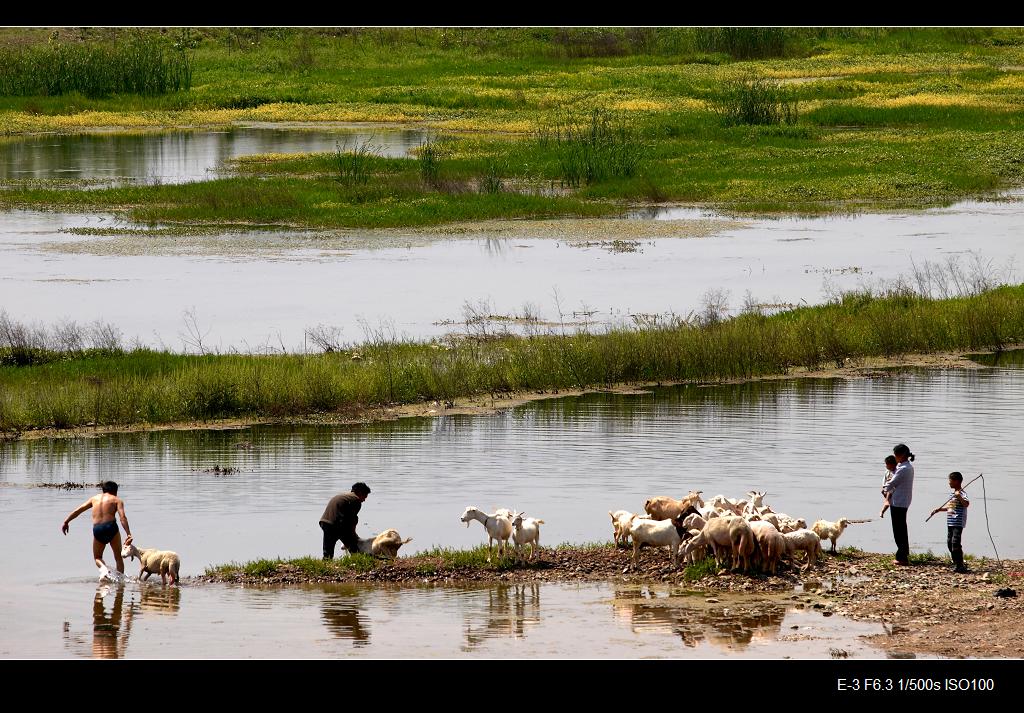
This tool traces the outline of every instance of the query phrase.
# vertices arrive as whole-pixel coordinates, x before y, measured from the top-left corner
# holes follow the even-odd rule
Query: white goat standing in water
[[[507,542],[513,531],[513,526],[509,511],[505,510],[499,510],[490,515],[483,512],[474,506],[468,506],[460,518],[468,528],[470,520],[476,520],[482,523],[487,531],[489,537],[487,562],[491,562],[492,542],[497,539],[499,557],[504,556],[507,546]]]

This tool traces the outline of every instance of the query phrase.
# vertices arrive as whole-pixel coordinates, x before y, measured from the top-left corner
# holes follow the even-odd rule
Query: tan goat
[[[178,554],[172,551],[162,551],[154,549],[142,549],[135,546],[129,537],[124,544],[121,554],[123,558],[139,559],[141,567],[139,575],[139,579],[143,581],[149,578],[152,573],[159,573],[163,584],[167,584],[167,576],[170,575],[172,586],[179,581],[180,559]]]
[[[704,502],[700,496],[702,491],[692,491],[680,501],[667,496],[657,496],[646,501],[643,508],[653,520],[659,520],[674,519],[692,509],[696,513],[696,508],[704,506]]]
[[[413,540],[412,538],[402,539],[396,529],[388,529],[372,537],[358,540],[357,552],[391,559],[396,558],[400,547]]]

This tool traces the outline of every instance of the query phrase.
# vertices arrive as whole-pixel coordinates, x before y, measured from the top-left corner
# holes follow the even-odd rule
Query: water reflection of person
[[[338,596],[326,596],[323,602],[321,612],[325,624],[332,634],[340,638],[352,640],[354,646],[359,647],[368,646],[370,639],[370,631],[368,626],[363,623],[357,601],[351,596],[340,595]]]
[[[94,628],[92,654],[94,658],[116,659],[124,657],[129,635],[133,610],[132,602],[124,608],[124,586],[115,586],[115,596],[112,610],[108,617],[105,607],[105,596],[110,588],[109,584],[98,588],[95,594],[93,604],[93,624]]]

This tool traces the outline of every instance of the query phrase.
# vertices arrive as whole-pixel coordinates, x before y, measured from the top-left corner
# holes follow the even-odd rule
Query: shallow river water
[[[483,528],[458,522],[465,506],[518,508],[543,519],[542,545],[611,540],[607,510],[639,510],[652,494],[681,496],[691,489],[737,497],[757,488],[774,509],[807,519],[873,518],[848,529],[839,544],[884,553],[893,549],[889,520],[878,520],[883,457],[901,440],[917,454],[914,499],[909,518],[911,550],[945,555],[945,522],[923,519],[947,497],[946,473],[986,474],[968,489],[972,502],[964,550],[974,556],[1024,558],[1024,541],[1012,504],[1024,496],[1024,374],[1019,354],[982,370],[888,370],[863,379],[785,380],[737,385],[667,387],[632,395],[604,393],[535,402],[490,415],[419,418],[351,427],[263,427],[209,431],[170,431],[0,443],[0,514],[19,546],[0,549],[0,657],[460,657],[827,658],[834,647],[862,659],[883,656],[858,638],[882,628],[800,609],[792,600],[707,602],[675,588],[555,583],[478,586],[324,586],[260,588],[186,583],[178,590],[151,583],[96,586],[87,514],[60,535],[61,519],[96,489],[55,489],[42,485],[117,480],[138,544],[178,550],[186,578],[223,562],[319,554],[318,519],[327,499],[362,479],[374,489],[360,516],[362,535],[393,527],[412,540],[403,555],[438,546],[465,548],[485,542]],[[421,338],[458,330],[467,302],[490,315],[532,313],[550,322],[586,319],[598,327],[700,310],[707,291],[724,290],[734,312],[748,292],[759,303],[818,303],[834,290],[889,283],[918,265],[959,260],[960,267],[1015,282],[1013,263],[1024,250],[1024,204],[1020,191],[999,202],[969,202],[919,213],[721,223],[705,238],[666,238],[665,221],[719,220],[709,212],[676,209],[633,214],[627,250],[613,249],[600,229],[565,220],[565,236],[526,226],[514,238],[480,235],[456,239],[439,231],[381,240],[360,234],[274,233],[196,237],[82,236],[66,229],[129,227],[108,217],[16,211],[0,213],[0,308],[16,321],[105,320],[146,344],[187,347],[185,310],[192,311],[208,348],[258,350],[265,345],[301,350],[306,327],[336,325],[344,341],[362,341],[362,324],[392,320],[399,335]],[[0,144],[0,178],[65,178],[177,182],[207,179],[228,158],[252,153],[332,151],[340,134],[245,128],[232,131],[38,138]],[[404,155],[423,140],[422,133],[373,134],[389,155]]]
[[[184,576],[200,574],[206,566],[266,557],[316,555],[321,541],[317,521],[326,499],[362,479],[374,489],[361,514],[362,534],[394,527],[412,540],[403,555],[439,545],[466,548],[481,543],[484,530],[473,522],[468,529],[458,519],[464,507],[516,507],[544,520],[542,544],[610,540],[608,509],[641,510],[645,499],[658,493],[680,497],[690,488],[736,497],[760,488],[774,509],[807,519],[875,518],[847,529],[839,545],[884,552],[893,548],[889,522],[877,520],[883,457],[901,440],[915,450],[917,475],[909,520],[912,551],[945,554],[945,527],[941,519],[923,520],[947,496],[946,473],[985,474],[985,493],[978,482],[968,489],[974,503],[964,541],[968,554],[993,557],[988,528],[1003,559],[1024,557],[1024,542],[1011,503],[1024,494],[1024,468],[1018,454],[1024,438],[1024,370],[1005,364],[982,370],[906,370],[858,380],[791,380],[725,386],[660,388],[641,395],[598,394],[536,402],[493,415],[411,419],[354,427],[267,427],[213,431],[171,431],[0,445],[0,505],[6,527],[27,534],[20,547],[2,551],[0,597],[6,612],[0,638],[30,655],[92,655],[92,617],[113,617],[115,589],[96,604],[87,515],[73,523],[69,538],[59,533],[61,519],[93,491],[33,487],[44,483],[118,481],[138,544],[176,549],[182,557]],[[750,629],[758,644],[725,646],[715,642],[715,624],[615,593],[613,585],[545,584],[536,588],[425,589],[357,588],[254,591],[227,586],[185,586],[179,595],[131,583],[121,597],[141,607],[128,650],[131,655],[173,656],[182,652],[157,634],[171,615],[197,628],[204,656],[319,655],[364,645],[385,656],[404,655],[390,643],[411,635],[424,652],[454,656],[476,647],[488,653],[571,655],[583,649],[558,649],[557,640],[577,626],[595,656],[614,656],[636,645],[653,655],[827,656],[825,641],[845,649],[871,629],[780,608],[766,634]],[[262,607],[259,627],[268,626],[281,650],[245,650],[252,629],[230,625]],[[792,653],[783,639],[791,621],[821,633],[820,646]],[[241,468],[232,476],[203,472],[215,465]],[[845,626],[841,647],[826,631]],[[469,631],[481,631],[479,644],[471,644]],[[406,625],[431,618],[413,631]]]
[[[856,658],[885,658],[880,652],[856,637],[881,633],[881,626],[828,616],[783,600],[757,603],[726,598],[714,606],[675,588],[605,584],[526,583],[460,587],[335,585],[252,588],[224,585],[165,587],[148,583],[98,586],[93,582],[64,580],[17,593],[34,598],[35,611],[47,611],[47,616],[21,617],[1,626],[0,657],[185,658],[315,658],[345,656],[420,658],[442,657],[531,658],[758,658],[829,659],[831,649],[839,649]]]
[[[342,342],[363,342],[364,326],[392,322],[398,336],[422,338],[463,330],[467,303],[479,313],[512,316],[530,313],[550,323],[590,321],[592,327],[634,323],[648,315],[699,313],[708,291],[725,291],[729,308],[738,312],[747,293],[760,303],[815,304],[825,300],[829,291],[882,285],[910,275],[914,266],[956,260],[966,275],[981,266],[992,278],[1014,280],[1014,261],[1024,255],[1024,201],[970,203],[913,214],[874,214],[848,218],[757,220],[702,238],[644,238],[663,223],[657,219],[629,219],[637,238],[634,252],[614,252],[604,247],[545,237],[505,239],[426,239],[421,234],[405,248],[400,239],[380,240],[390,248],[367,249],[368,241],[310,234],[254,234],[227,237],[93,238],[60,232],[75,227],[105,228],[113,219],[19,211],[0,213],[0,304],[13,319],[51,324],[63,318],[87,323],[99,318],[150,345],[187,349],[185,311],[194,313],[208,349],[258,351],[267,347],[303,350],[305,329],[324,324],[339,328]],[[560,328],[549,324],[534,327],[542,331]],[[572,234],[574,221],[565,221],[566,232]]]

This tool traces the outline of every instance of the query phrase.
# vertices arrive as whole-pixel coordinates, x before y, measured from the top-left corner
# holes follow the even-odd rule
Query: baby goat
[[[831,541],[831,553],[836,553],[836,541],[842,534],[851,521],[846,518],[841,518],[837,521],[833,522],[823,520],[819,520],[814,523],[811,529],[821,540],[828,539]]]
[[[524,518],[525,513],[522,512],[514,514],[512,522],[514,529],[512,535],[516,550],[517,559],[520,558],[522,547],[529,542],[531,548],[530,553],[530,559],[532,560],[539,545],[540,526],[545,521],[534,518]]]

